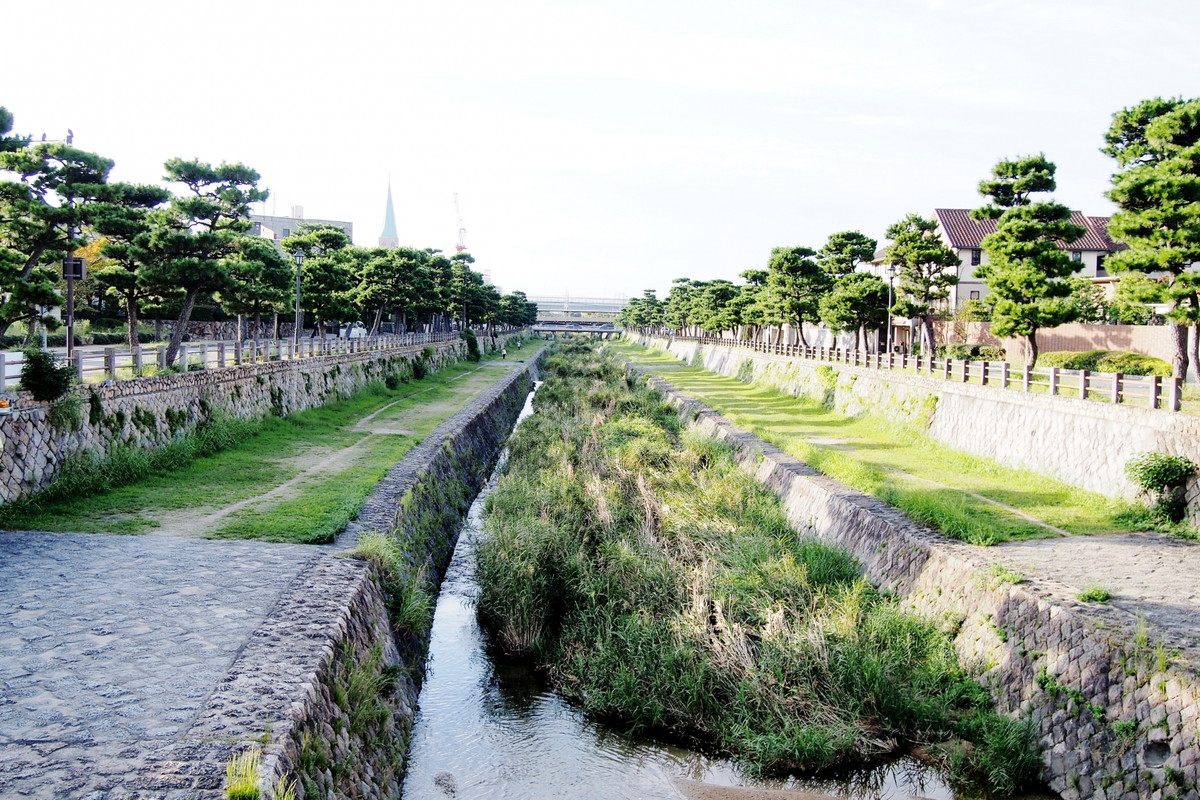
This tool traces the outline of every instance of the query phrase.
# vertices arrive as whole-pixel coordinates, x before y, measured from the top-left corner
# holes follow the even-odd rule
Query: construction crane
[[[454,193],[454,197],[455,209],[458,222],[458,237],[456,247],[456,252],[461,253],[467,251],[466,238],[466,229],[463,224],[461,212],[457,193]]]

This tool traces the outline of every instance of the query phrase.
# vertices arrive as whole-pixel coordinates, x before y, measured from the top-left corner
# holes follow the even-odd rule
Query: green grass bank
[[[651,371],[713,408],[731,421],[844,484],[877,497],[905,512],[908,516],[955,539],[979,545],[1068,534],[1085,535],[1141,530],[1153,524],[1142,507],[1094,493],[1039,475],[955,450],[929,436],[917,425],[904,425],[869,414],[845,416],[816,400],[685,365],[673,356],[625,340],[607,344],[614,352]]]

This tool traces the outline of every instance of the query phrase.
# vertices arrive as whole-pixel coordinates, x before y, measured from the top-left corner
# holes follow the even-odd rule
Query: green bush
[[[1172,366],[1164,360],[1149,356],[1130,352],[1110,352],[1099,361],[1097,369],[1102,372],[1119,373],[1130,375],[1156,375],[1166,377],[1172,376]]]
[[[1090,350],[1092,351],[1053,351],[1041,353],[1038,359],[1038,367],[1057,367],[1074,370],[1084,370],[1107,373],[1120,373],[1128,375],[1151,375],[1170,376],[1172,372],[1171,365],[1160,359],[1126,351]]]
[[[1146,452],[1132,459],[1127,463],[1125,469],[1127,476],[1145,492],[1156,495],[1154,511],[1156,515],[1172,523],[1181,522],[1186,511],[1186,503],[1183,493],[1183,488],[1189,478],[1196,473],[1198,466],[1192,461],[1184,457],[1152,452]]]
[[[75,381],[74,369],[68,364],[60,363],[57,357],[48,351],[35,347],[30,347],[25,350],[21,373],[21,387],[30,392],[36,401],[54,401],[66,394]]]
[[[470,329],[466,329],[460,333],[460,337],[466,342],[468,351],[467,356],[467,360],[473,362],[477,362],[481,360],[481,354],[477,337],[475,333]]]

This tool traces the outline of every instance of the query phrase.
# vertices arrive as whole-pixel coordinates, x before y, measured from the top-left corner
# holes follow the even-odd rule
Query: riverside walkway
[[[322,548],[237,541],[207,541],[158,536],[26,533],[0,533],[0,605],[5,617],[0,633],[0,796],[39,798],[133,796],[133,790],[162,791],[173,782],[161,774],[207,700],[246,643],[290,585]],[[220,788],[223,774],[202,777],[213,788]]]

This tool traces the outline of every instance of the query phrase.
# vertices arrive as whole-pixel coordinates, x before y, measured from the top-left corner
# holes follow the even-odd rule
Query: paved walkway
[[[1093,586],[1103,587],[1113,593],[1109,605],[1146,619],[1152,631],[1152,641],[1163,639],[1168,647],[1189,648],[1200,655],[1200,544],[1150,533],[1085,536],[1004,543],[995,548],[1027,578],[1049,578],[1081,590]]]
[[[7,532],[0,534],[0,797],[106,797],[105,788],[118,782],[147,748],[172,742],[188,728],[249,637],[273,607],[280,594],[319,550],[301,545],[267,545],[257,542],[220,542],[163,537]]]

